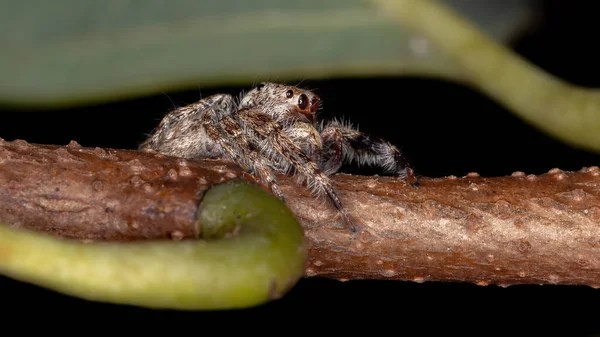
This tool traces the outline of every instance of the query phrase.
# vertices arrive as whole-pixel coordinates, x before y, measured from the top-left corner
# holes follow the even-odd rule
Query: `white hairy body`
[[[327,195],[339,212],[347,227],[355,228],[336,193],[328,176],[338,171],[344,161],[378,166],[400,177],[407,178],[412,185],[416,185],[416,179],[398,149],[385,140],[366,135],[348,125],[333,121],[326,123],[317,121],[316,115],[321,103],[320,98],[310,91],[287,85],[269,82],[260,84],[238,99],[232,95],[219,94],[208,97],[187,106],[176,109],[167,114],[152,133],[140,146],[140,150],[153,150],[166,155],[189,159],[208,158],[225,158],[231,160],[247,172],[256,176],[280,199],[285,200],[276,181],[275,173],[298,176],[300,183],[306,183],[316,197]]]

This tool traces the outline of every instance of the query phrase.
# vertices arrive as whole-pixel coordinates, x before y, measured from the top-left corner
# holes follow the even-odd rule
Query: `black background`
[[[144,318],[153,324],[166,326],[192,326],[198,332],[218,317],[232,322],[249,316],[267,330],[274,327],[272,317],[277,314],[299,321],[295,326],[304,328],[300,334],[318,330],[312,324],[317,321],[329,321],[334,327],[379,327],[399,333],[412,330],[424,334],[434,330],[453,332],[480,331],[482,335],[501,330],[514,335],[528,331],[538,335],[555,332],[564,336],[592,336],[592,332],[600,332],[597,309],[600,304],[600,291],[585,287],[557,286],[513,286],[505,289],[494,286],[481,287],[469,284],[396,282],[392,281],[358,281],[342,282],[319,279],[303,279],[284,299],[253,309],[212,313],[161,311],[89,302],[62,295],[0,277],[2,303],[18,316],[41,317],[69,320],[84,318],[106,322]],[[562,144],[524,123],[497,103],[469,88],[442,81],[411,78],[365,78],[321,81],[304,80],[301,86],[316,90],[325,103],[321,118],[344,116],[359,125],[361,130],[381,136],[400,146],[419,174],[431,177],[451,175],[462,176],[474,170],[484,176],[510,175],[514,170],[537,175],[556,167],[566,170],[577,170],[584,166],[600,165],[600,156]],[[94,106],[50,112],[3,110],[0,136],[6,140],[23,139],[33,143],[66,144],[73,139],[84,146],[134,149],[174,104],[181,106],[199,99],[200,89]],[[512,44],[516,51],[545,70],[573,83],[586,86],[600,86],[598,62],[600,54],[595,48],[598,32],[597,15],[592,2],[569,1],[542,1],[539,13],[543,19],[538,25],[515,38]],[[201,88],[202,97],[219,92],[237,93],[248,86],[222,88]],[[379,172],[343,167],[344,172],[367,174]],[[220,327],[236,328],[235,324]]]

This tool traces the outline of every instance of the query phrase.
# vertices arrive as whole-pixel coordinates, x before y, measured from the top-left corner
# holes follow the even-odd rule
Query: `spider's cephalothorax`
[[[407,179],[412,186],[417,184],[416,178],[398,149],[385,140],[370,136],[335,120],[327,123],[319,123],[315,117],[321,103],[319,97],[310,91],[287,85],[267,82],[259,84],[238,100],[231,95],[219,94],[208,97],[190,105],[176,109],[166,115],[155,130],[140,146],[140,150],[153,150],[166,155],[189,159],[208,158],[228,158],[249,173],[258,177],[280,200],[284,198],[276,180],[275,173],[294,175],[307,184],[316,196],[327,195],[338,210],[347,226],[355,229],[328,176],[338,171],[344,161],[381,166],[388,172]]]

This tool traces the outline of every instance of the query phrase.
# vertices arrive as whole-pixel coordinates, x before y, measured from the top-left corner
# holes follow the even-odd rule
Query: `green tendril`
[[[150,241],[127,243],[105,242],[87,243],[55,237],[42,233],[0,226],[0,273],[14,279],[33,284],[65,294],[89,300],[154,308],[188,310],[210,310],[243,308],[259,305],[283,296],[303,275],[307,254],[302,227],[289,209],[278,199],[252,184],[236,180],[213,186],[204,196],[197,218],[204,238],[200,240],[170,241]]]

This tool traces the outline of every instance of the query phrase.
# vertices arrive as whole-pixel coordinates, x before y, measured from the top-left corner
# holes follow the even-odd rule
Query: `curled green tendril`
[[[149,241],[130,243],[103,242],[86,244],[77,241],[54,237],[41,233],[0,226],[0,273],[14,279],[34,284],[65,294],[89,300],[154,308],[189,310],[209,310],[242,308],[258,305],[283,295],[302,277],[307,255],[302,228],[290,210],[278,199],[250,183],[239,181],[231,181],[213,187],[206,193],[199,209],[198,220],[206,239],[175,242],[169,241]],[[234,234],[225,235],[223,228],[234,229]]]

